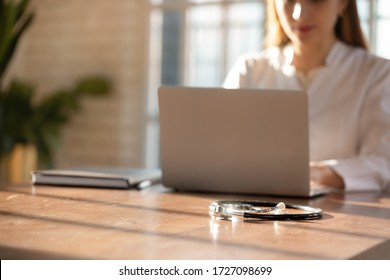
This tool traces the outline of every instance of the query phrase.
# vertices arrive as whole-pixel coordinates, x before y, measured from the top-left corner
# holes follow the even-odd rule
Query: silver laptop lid
[[[309,157],[307,95],[301,91],[269,90],[207,88],[161,87],[158,92],[160,116],[160,141],[162,181],[165,186],[183,190],[262,194],[297,196],[308,196],[310,188],[309,183]]]

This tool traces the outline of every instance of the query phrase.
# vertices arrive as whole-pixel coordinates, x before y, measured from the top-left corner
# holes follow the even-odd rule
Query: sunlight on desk
[[[213,200],[237,198],[243,199],[276,201],[281,198],[253,196],[239,196],[220,194],[180,193],[165,191],[153,187],[142,191],[60,187],[19,185],[0,186],[0,255],[2,259],[390,259],[390,196],[370,193],[348,194],[331,194],[313,199],[282,198],[286,202],[304,204],[324,209],[324,217],[319,220],[297,221],[237,221],[217,220],[210,217],[208,213],[208,206]]]

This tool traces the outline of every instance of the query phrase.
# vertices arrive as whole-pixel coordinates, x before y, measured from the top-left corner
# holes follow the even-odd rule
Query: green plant
[[[103,77],[91,77],[80,80],[74,87],[54,92],[39,101],[35,96],[35,90],[31,85],[19,80],[15,80],[4,86],[4,76],[14,54],[21,37],[33,21],[34,15],[28,8],[30,0],[0,0],[0,159],[12,151],[16,144],[32,144],[37,147],[39,163],[44,166],[49,167],[52,162],[54,149],[59,141],[61,128],[70,121],[71,115],[80,109],[80,100],[85,96],[101,96],[110,92],[110,82]]]
[[[34,144],[37,148],[39,161],[40,165],[48,167],[52,165],[53,151],[59,142],[61,130],[65,124],[69,123],[72,114],[76,112],[80,109],[80,102],[83,96],[103,96],[110,92],[110,83],[106,79],[99,77],[91,77],[79,81],[73,88],[65,89],[54,92],[37,102],[34,89],[31,85],[18,81],[13,81],[5,91],[0,96],[0,157],[9,153],[16,144]]]

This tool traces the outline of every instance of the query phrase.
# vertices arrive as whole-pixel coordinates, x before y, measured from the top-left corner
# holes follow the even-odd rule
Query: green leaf
[[[32,102],[33,92],[33,88],[30,86],[17,81],[13,81],[2,95],[0,107],[1,114],[0,125],[2,133],[2,138],[7,139],[4,145],[8,147],[13,145],[16,143],[27,143],[32,141],[33,136],[32,121],[33,111],[34,111]],[[8,150],[8,148],[3,149]]]
[[[106,79],[105,78],[96,76],[97,77],[92,77],[86,78],[82,80],[77,84],[75,88],[75,92],[79,94],[92,95],[102,95],[102,96],[106,95],[109,91],[111,87],[111,86],[110,82]]]
[[[34,17],[32,13],[26,13],[29,2],[28,0],[24,0],[17,4],[13,3],[16,1],[1,1],[0,24],[0,87],[2,78],[6,70],[10,63],[22,35],[30,25]]]
[[[12,40],[12,34],[15,23],[16,13],[15,8],[10,2],[9,4],[5,3],[4,6],[3,14],[1,14],[1,18],[0,27],[1,25],[0,34],[0,57],[2,62],[7,59],[6,54],[8,51],[9,45],[11,44]]]
[[[23,16],[28,7],[30,0],[21,0],[16,6],[16,16],[17,20],[20,20]]]

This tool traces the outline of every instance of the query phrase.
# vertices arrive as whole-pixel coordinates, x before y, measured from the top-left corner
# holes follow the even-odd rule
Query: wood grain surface
[[[0,259],[188,259],[390,259],[390,195],[373,193],[333,194],[311,199],[191,193],[184,193],[169,191],[160,186],[150,188],[142,191],[44,186],[25,185],[0,185]],[[209,216],[208,207],[211,202],[220,199],[242,199],[291,202],[323,208],[324,212],[323,218],[319,220],[303,221],[239,221],[217,220]]]

